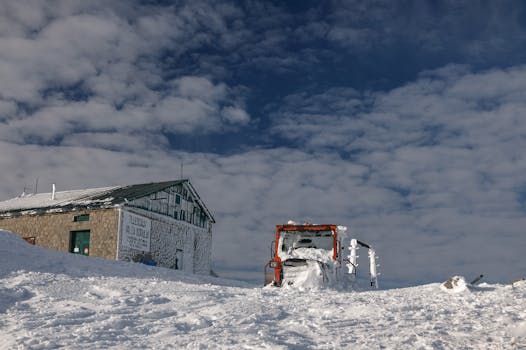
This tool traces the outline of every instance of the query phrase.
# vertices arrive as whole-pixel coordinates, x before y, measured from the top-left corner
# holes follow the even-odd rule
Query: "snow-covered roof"
[[[43,209],[61,208],[65,208],[73,206],[85,206],[96,203],[93,198],[108,197],[104,195],[112,191],[119,187],[104,187],[106,188],[85,189],[81,190],[61,191],[56,191],[54,200],[51,193],[25,194],[18,197],[7,200],[0,203],[0,213],[27,211]],[[104,203],[104,200],[99,199],[98,204]],[[107,201],[109,203],[109,197]]]
[[[175,185],[186,183],[195,200],[202,208],[209,217],[211,221],[215,222],[211,214],[204,204],[191,184],[188,179],[171,181],[99,188],[67,191],[56,191],[53,199],[51,193],[25,194],[15,198],[0,202],[0,216],[8,216],[20,214],[29,214],[41,212],[47,212],[66,211],[78,209],[83,209],[104,208],[118,206],[129,201],[149,195]]]

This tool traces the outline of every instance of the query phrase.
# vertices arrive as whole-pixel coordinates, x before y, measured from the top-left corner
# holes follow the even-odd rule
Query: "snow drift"
[[[320,349],[335,348],[369,349],[373,348],[472,349],[517,349],[526,347],[526,311],[524,307],[526,283],[516,283],[512,286],[480,284],[469,293],[443,293],[439,283],[396,290],[360,292],[341,292],[330,289],[303,290],[250,287],[239,282],[189,275],[176,271],[137,264],[91,258],[36,247],[5,231],[0,232],[0,349],[27,348],[35,349],[62,348],[174,348],[279,349],[302,348]]]

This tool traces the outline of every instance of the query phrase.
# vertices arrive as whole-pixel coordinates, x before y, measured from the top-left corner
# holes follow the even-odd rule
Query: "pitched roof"
[[[132,200],[143,197],[175,185],[186,183],[196,202],[200,205],[212,222],[216,222],[213,217],[189,181],[188,179],[180,180],[132,185],[65,191],[57,191],[53,200],[52,193],[42,193],[25,195],[1,202],[0,203],[0,216],[6,216],[14,214],[21,214],[41,212],[68,211],[75,209],[82,209],[105,208],[118,206]]]

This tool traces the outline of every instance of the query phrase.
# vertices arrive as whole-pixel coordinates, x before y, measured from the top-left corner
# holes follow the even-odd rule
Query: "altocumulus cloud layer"
[[[466,3],[429,2],[401,3],[332,2],[285,8],[265,2],[228,3],[192,2],[166,5],[148,2],[5,1],[0,3],[0,163],[3,175],[0,191],[3,200],[16,195],[39,179],[39,191],[56,181],[61,189],[114,185],[179,178],[181,164],[218,220],[214,233],[214,260],[219,274],[260,282],[261,267],[267,262],[273,226],[291,219],[349,225],[359,238],[374,243],[381,257],[381,268],[387,287],[442,280],[452,274],[486,274],[488,279],[505,282],[525,275],[526,180],[524,148],[526,141],[526,67],[520,64],[525,52],[515,49],[525,43],[524,10],[513,2],[479,8]],[[515,17],[508,19],[508,8],[515,8]]]

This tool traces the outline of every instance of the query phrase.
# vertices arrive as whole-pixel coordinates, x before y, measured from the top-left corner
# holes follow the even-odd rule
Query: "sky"
[[[354,236],[374,245],[380,257],[381,284],[387,288],[441,281],[454,274],[469,276],[485,274],[487,282],[507,282],[526,276],[526,154],[526,5],[519,1],[106,1],[0,1],[0,201],[33,191],[50,192],[52,183],[63,190],[170,180],[188,177],[218,221],[213,230],[214,268],[219,275],[261,284],[276,225],[291,221],[346,225]]]

